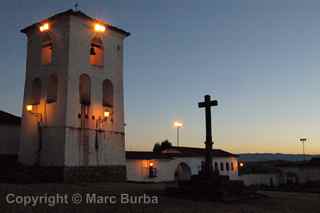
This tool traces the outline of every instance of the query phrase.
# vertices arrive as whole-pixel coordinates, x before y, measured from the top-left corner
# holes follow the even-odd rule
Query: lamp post
[[[303,150],[303,155],[304,163],[306,161],[305,154],[305,142],[307,142],[307,138],[300,138],[300,142],[302,142]]]
[[[179,131],[182,126],[183,128],[183,123],[176,121],[174,123],[174,127],[177,128],[177,145],[179,148]]]

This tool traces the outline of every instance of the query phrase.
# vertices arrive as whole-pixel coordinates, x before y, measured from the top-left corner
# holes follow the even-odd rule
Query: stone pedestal
[[[215,174],[210,175],[212,176],[196,175],[192,176],[191,180],[187,181],[179,182],[177,188],[172,188],[168,190],[169,194],[180,197],[189,198],[193,200],[206,200],[217,201],[233,199],[237,199],[244,196],[246,193],[246,191],[242,181],[231,181],[228,176],[223,176]]]

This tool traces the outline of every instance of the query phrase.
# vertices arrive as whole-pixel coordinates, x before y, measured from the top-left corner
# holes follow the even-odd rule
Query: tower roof
[[[65,16],[75,16],[92,21],[97,21],[101,23],[105,24],[108,29],[112,30],[125,35],[125,36],[129,36],[130,34],[130,33],[122,29],[105,22],[93,18],[87,15],[81,11],[75,11],[71,9],[66,11],[65,11],[54,15],[41,21],[28,26],[21,30],[22,33],[26,33],[30,30],[31,30],[40,25],[40,23],[45,22],[43,21],[53,20],[60,17]]]

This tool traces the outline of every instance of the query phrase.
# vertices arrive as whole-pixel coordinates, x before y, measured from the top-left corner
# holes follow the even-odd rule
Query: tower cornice
[[[26,34],[31,31],[35,28],[40,26],[41,24],[42,23],[48,21],[52,21],[58,18],[65,16],[74,16],[89,20],[89,21],[98,22],[105,25],[108,29],[119,33],[125,35],[126,37],[130,35],[130,33],[122,29],[112,25],[111,24],[104,21],[93,18],[87,15],[81,11],[75,11],[71,9],[70,9],[54,15],[35,23],[26,27],[21,30],[21,32]]]

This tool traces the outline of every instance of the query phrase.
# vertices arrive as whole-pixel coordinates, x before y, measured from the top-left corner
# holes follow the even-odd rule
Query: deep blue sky
[[[277,152],[300,153],[301,148],[296,139],[303,136],[311,139],[310,144],[306,146],[309,153],[320,153],[319,139],[320,121],[320,1],[280,0],[204,0],[198,1],[190,0],[180,1],[164,0],[158,1],[106,0],[78,1],[81,10],[91,16],[105,20],[132,33],[125,43],[125,91],[127,134],[127,148],[132,150],[151,149],[155,142],[168,139],[175,142],[175,129],[171,128],[174,120],[181,120],[185,125],[181,132],[181,144],[187,146],[201,146],[204,139],[204,111],[197,108],[197,104],[207,92],[217,98],[221,104],[213,112],[215,146],[234,152]],[[24,1],[13,0],[1,2],[0,10],[1,41],[0,56],[0,68],[1,72],[0,85],[0,109],[20,115],[25,73],[26,41],[24,35],[19,32],[21,28],[53,14],[73,7],[73,1],[57,0],[48,2],[44,1]]]

